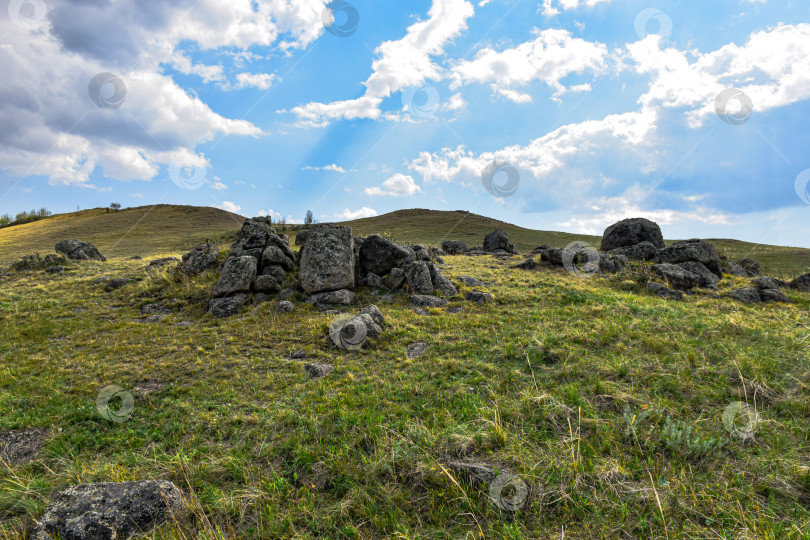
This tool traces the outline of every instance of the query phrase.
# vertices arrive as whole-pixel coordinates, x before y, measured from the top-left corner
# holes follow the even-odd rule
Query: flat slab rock
[[[184,508],[181,491],[171,482],[163,480],[115,483],[109,482],[85,484],[70,487],[56,495],[50,502],[32,537],[36,540],[44,540],[55,537],[65,540],[108,539],[121,539],[140,533],[184,513]]]
[[[435,296],[425,295],[412,295],[410,298],[410,303],[414,306],[421,307],[442,308],[448,305],[448,301],[439,297]]]
[[[37,456],[49,434],[46,429],[28,429],[26,430],[19,430],[0,432],[0,458],[4,461],[14,464],[25,463],[29,462]]]

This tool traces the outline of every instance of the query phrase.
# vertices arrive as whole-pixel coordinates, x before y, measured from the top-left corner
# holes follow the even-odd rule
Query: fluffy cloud
[[[559,14],[561,9],[564,10],[571,10],[579,8],[581,6],[592,7],[598,4],[610,2],[612,0],[559,0],[556,7],[553,0],[543,0],[542,5],[543,14],[547,16],[553,16]]]
[[[412,176],[398,173],[383,181],[382,186],[369,187],[364,190],[367,195],[378,196],[411,196],[422,192],[421,188],[416,184]]]
[[[182,73],[199,75],[204,82],[217,82],[225,86],[222,66],[194,64],[177,48],[192,43],[201,50],[228,47],[274,46],[283,50],[308,45],[323,32],[320,16],[325,2],[288,0],[211,0],[145,4],[132,0],[116,2],[86,2],[75,0],[56,0],[38,27],[23,29],[4,16],[0,21],[0,33],[5,37],[0,53],[5,75],[0,82],[0,166],[15,176],[45,175],[54,183],[89,185],[89,178],[98,167],[105,176],[122,180],[151,179],[166,165],[208,140],[225,135],[261,136],[261,130],[246,120],[231,120],[212,111],[205,103],[176,84],[161,67],[169,64]],[[88,95],[88,84],[100,72],[114,72],[127,88],[119,96],[108,83],[95,89],[97,97],[124,97],[119,108],[99,108]],[[268,88],[275,75],[242,73],[236,75],[236,87]]]
[[[328,171],[342,173],[347,173],[347,171],[342,167],[335,164],[330,164],[328,165],[319,167],[315,166],[306,166],[302,167],[302,170],[307,171]]]
[[[359,209],[354,211],[346,209],[342,212],[334,214],[334,217],[341,219],[350,220],[358,219],[363,218],[374,217],[379,214],[374,209],[367,207],[363,207]]]
[[[521,86],[535,80],[540,80],[554,89],[557,96],[568,90],[560,81],[572,73],[582,73],[587,70],[599,73],[605,70],[608,51],[605,45],[572,37],[571,33],[562,29],[549,29],[536,32],[536,39],[499,52],[487,47],[480,51],[473,60],[461,62],[452,69],[452,88],[458,88],[461,84],[480,83],[492,83],[495,90],[502,95],[517,102],[529,102],[531,98],[512,89],[516,86]]]
[[[366,92],[360,98],[328,103],[313,102],[293,108],[292,112],[298,117],[300,125],[323,126],[332,120],[361,118],[376,119],[381,113],[379,106],[385,98],[405,88],[421,86],[426,80],[440,80],[443,76],[442,68],[433,62],[432,57],[442,54],[446,45],[466,28],[466,20],[473,15],[474,7],[465,0],[434,0],[428,14],[428,19],[411,25],[402,39],[383,42],[375,51],[379,57],[372,62],[372,75],[365,81]]]
[[[239,213],[241,211],[241,207],[233,202],[229,201],[223,201],[219,204],[213,206],[215,207],[229,212],[235,213]]]

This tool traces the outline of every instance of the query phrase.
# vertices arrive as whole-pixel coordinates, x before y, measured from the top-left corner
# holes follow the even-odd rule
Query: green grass
[[[701,293],[673,303],[648,295],[634,278],[580,279],[558,270],[518,271],[491,257],[447,257],[446,276],[472,275],[487,281],[497,301],[485,307],[453,299],[464,311],[455,315],[439,310],[426,317],[412,312],[403,293],[390,305],[360,289],[356,306],[378,303],[388,322],[382,338],[359,352],[341,351],[325,340],[331,316],[300,303],[293,314],[277,315],[269,302],[225,321],[206,317],[204,303],[216,279],[213,274],[177,283],[164,274],[145,276],[144,263],[119,259],[71,265],[63,276],[33,270],[0,278],[0,430],[45,427],[54,434],[37,460],[26,465],[0,465],[0,538],[19,538],[32,527],[54,492],[79,482],[169,478],[188,493],[192,517],[159,529],[156,538],[561,538],[810,538],[810,483],[808,425],[810,418],[810,295],[788,292],[796,304],[747,306]],[[502,514],[481,488],[446,470],[447,462],[463,458],[481,460],[519,475],[531,489],[530,503],[516,515]],[[737,400],[754,404],[763,419],[752,445],[730,438],[721,421],[724,409]],[[99,390],[114,383],[136,396],[131,420],[118,425],[101,418],[94,405]],[[142,304],[175,299],[174,313],[159,324],[134,324]],[[296,349],[308,352],[307,362],[332,362],[337,370],[325,379],[309,380],[300,361],[287,358]],[[110,293],[91,281],[102,275],[142,277],[141,281]],[[429,342],[426,354],[410,361],[405,354],[408,343]],[[747,280],[727,277],[720,287],[742,286]],[[392,225],[388,231],[408,241],[405,230]],[[173,326],[186,319],[195,322],[189,329]],[[171,253],[173,249],[152,251],[150,258]]]

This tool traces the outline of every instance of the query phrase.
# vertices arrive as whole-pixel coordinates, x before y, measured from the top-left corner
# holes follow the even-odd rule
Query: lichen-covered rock
[[[774,278],[770,277],[758,277],[751,281],[752,286],[753,286],[759,290],[764,290],[771,289],[778,290],[782,284]]]
[[[744,258],[739,260],[736,264],[742,267],[748,272],[753,275],[759,275],[761,271],[761,264],[758,260],[751,258]]]
[[[709,270],[704,264],[696,261],[689,261],[680,263],[676,265],[699,277],[698,287],[703,288],[708,288],[710,289],[715,288],[720,280],[720,278]]]
[[[755,274],[750,272],[740,265],[729,261],[725,261],[721,266],[724,274],[726,273],[734,276],[741,277],[754,277]]]
[[[760,298],[762,302],[767,302],[792,303],[793,300],[778,289],[763,289],[759,291]]]
[[[290,313],[294,311],[295,307],[293,303],[289,301],[283,300],[277,304],[276,309],[277,313]]]
[[[610,250],[607,254],[614,255],[622,255],[631,260],[642,261],[648,261],[653,259],[659,248],[654,243],[647,241],[645,241],[631,246],[622,247]]]
[[[86,260],[106,261],[106,259],[91,243],[73,239],[75,240],[63,240],[56,244],[55,249],[58,253],[65,255],[68,259],[85,261]]]
[[[371,235],[362,242],[359,252],[359,260],[361,268],[365,273],[371,273],[381,276],[387,275],[392,269],[401,265],[407,260],[409,253],[407,249],[379,235]]]
[[[665,299],[682,300],[683,298],[683,293],[680,291],[673,290],[661,284],[655,282],[651,282],[647,284],[647,289],[651,291],[655,295]]]
[[[450,280],[441,274],[440,270],[438,268],[433,262],[427,263],[432,284],[434,290],[438,290],[442,295],[450,297],[454,296],[459,293],[456,288]]]
[[[423,307],[440,308],[447,306],[448,301],[442,298],[430,295],[412,295],[410,298],[410,303],[415,306],[419,307]]]
[[[309,231],[306,241],[301,250],[300,265],[300,279],[304,291],[309,294],[344,289],[355,289],[355,272],[354,249],[351,232],[351,228],[343,226],[319,225]]]
[[[629,262],[627,257],[619,254],[608,254],[602,253],[598,255],[600,256],[599,267],[603,273],[612,274],[623,272],[629,268]]]
[[[473,277],[467,276],[459,276],[458,279],[465,285],[469,287],[483,287],[487,285],[479,279]]]
[[[274,245],[270,245],[264,249],[261,262],[262,267],[273,265],[280,266],[284,271],[293,271],[295,266],[294,261],[294,257],[288,255],[277,246]]]
[[[191,276],[200,274],[216,266],[220,253],[219,249],[213,244],[208,241],[197,246],[193,249],[182,256],[182,260],[177,267],[177,272],[186,275]]]
[[[124,539],[136,534],[141,534],[168,520],[181,517],[185,512],[181,491],[171,482],[163,480],[151,481],[112,483],[108,482],[78,485],[70,487],[56,495],[50,502],[32,537],[43,540],[53,536],[64,540],[113,539]]]
[[[466,243],[462,241],[453,240],[443,241],[441,248],[448,255],[462,255],[469,249]]]
[[[699,287],[701,282],[701,277],[677,265],[664,263],[652,266],[652,271],[667,281],[670,288],[681,290],[687,290],[695,287]]]
[[[237,315],[245,304],[247,300],[247,295],[241,293],[222,298],[215,298],[210,301],[209,306],[209,313],[214,316],[220,318],[224,318]]]
[[[404,283],[406,279],[405,272],[400,268],[393,268],[389,273],[384,279],[383,282],[384,286],[390,290],[396,290],[400,288]]]
[[[655,257],[656,263],[665,263],[674,264],[691,261],[700,262],[718,277],[722,277],[721,262],[720,257],[714,246],[700,239],[694,239],[675,243],[670,246],[658,251]]]
[[[319,309],[324,308],[343,305],[346,306],[350,305],[354,302],[355,293],[347,289],[343,289],[336,291],[330,291],[311,295],[307,300],[307,302],[313,304]]]
[[[746,287],[729,292],[726,296],[735,300],[745,303],[757,303],[761,302],[759,291],[753,287]]]
[[[797,290],[801,292],[810,292],[810,273],[808,273],[803,275],[796,278],[789,283],[789,287],[793,289]]]
[[[494,298],[492,294],[484,292],[475,291],[471,291],[466,293],[465,298],[468,301],[482,304],[491,302]]]
[[[434,289],[429,268],[427,263],[423,261],[415,261],[405,266],[404,271],[411,294],[424,295],[433,295]]]
[[[607,252],[619,248],[623,248],[637,245],[646,242],[650,242],[657,248],[665,248],[663,236],[659,226],[655,223],[644,218],[630,218],[618,222],[610,226],[604,231],[602,240],[600,250]]]
[[[502,229],[499,228],[486,235],[483,245],[483,251],[490,252],[501,250],[511,254],[517,253],[515,247],[509,241],[508,233]]]
[[[229,257],[224,266],[219,280],[214,289],[213,294],[216,297],[221,297],[234,293],[249,292],[257,274],[257,259],[251,256],[239,256],[237,257]]]
[[[273,276],[267,275],[256,276],[253,286],[253,291],[269,294],[276,293],[281,290],[281,286]]]

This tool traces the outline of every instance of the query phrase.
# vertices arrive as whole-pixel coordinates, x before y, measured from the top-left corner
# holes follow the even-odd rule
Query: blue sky
[[[402,0],[335,2],[276,0],[179,0],[172,3],[137,1],[10,0],[0,20],[0,58],[4,73],[0,86],[0,214],[44,206],[58,213],[118,202],[125,206],[165,203],[216,206],[247,215],[269,215],[299,222],[309,208],[321,222],[376,215],[403,208],[464,209],[531,228],[600,234],[606,226],[624,217],[645,216],[660,223],[666,237],[731,237],[757,242],[809,247],[810,203],[807,187],[810,165],[810,3],[767,0],[715,0],[711,2],[590,0]],[[511,171],[516,189],[503,192]],[[486,171],[497,171],[487,190]]]

